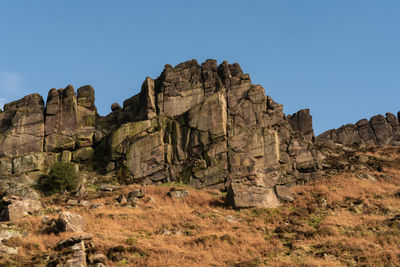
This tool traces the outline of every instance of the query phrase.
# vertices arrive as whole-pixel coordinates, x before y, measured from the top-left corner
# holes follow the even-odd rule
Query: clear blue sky
[[[2,104],[18,99],[27,94],[38,92],[46,99],[48,90],[52,88],[64,88],[68,83],[78,87],[91,83],[96,91],[96,104],[101,115],[109,114],[111,103],[120,102],[139,92],[142,82],[146,76],[157,78],[166,63],[173,65],[194,58],[201,62],[208,58],[240,63],[244,71],[250,74],[253,82],[263,85],[267,93],[284,106],[286,115],[303,108],[310,108],[314,121],[314,128],[317,133],[381,113],[389,112],[396,113],[400,110],[400,1],[341,0],[329,1],[314,0],[236,1],[232,0],[196,1],[136,1],[66,0],[62,1],[26,0],[5,0],[0,3],[0,99]]]

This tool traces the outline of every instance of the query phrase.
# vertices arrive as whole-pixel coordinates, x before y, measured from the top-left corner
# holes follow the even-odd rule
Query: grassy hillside
[[[122,187],[112,192],[99,193],[93,189],[86,198],[93,203],[103,203],[102,207],[95,209],[84,207],[72,206],[66,203],[68,196],[49,197],[42,200],[45,206],[43,214],[30,216],[14,224],[3,224],[3,226],[29,230],[29,234],[23,238],[14,238],[7,241],[8,245],[20,247],[19,255],[0,260],[1,264],[18,265],[45,265],[57,252],[53,251],[57,242],[74,235],[70,233],[53,234],[46,232],[42,219],[45,215],[55,218],[60,210],[68,210],[82,215],[88,222],[87,232],[94,234],[90,249],[107,255],[112,247],[123,246],[121,256],[114,261],[108,260],[106,266],[325,266],[400,266],[400,215],[400,181],[400,152],[396,147],[370,149],[360,153],[380,163],[380,172],[367,170],[345,171],[329,178],[322,178],[304,185],[294,186],[295,200],[276,209],[255,209],[235,210],[225,205],[225,194],[218,191],[187,188],[189,195],[186,199],[171,199],[167,194],[172,186],[180,185],[146,186],[146,194],[137,207],[127,207],[120,204],[115,200],[121,193],[127,194],[132,188],[140,187],[135,185]]]

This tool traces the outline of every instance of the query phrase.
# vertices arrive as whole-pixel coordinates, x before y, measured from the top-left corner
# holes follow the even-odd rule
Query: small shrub
[[[130,184],[134,183],[134,180],[132,176],[131,176],[129,172],[125,167],[121,167],[116,173],[115,179],[117,180],[115,181],[121,184]]]
[[[130,237],[126,239],[125,242],[127,245],[134,245],[138,243],[137,239],[133,237]]]
[[[43,176],[39,182],[39,186],[41,191],[47,194],[61,193],[66,190],[71,191],[76,189],[78,185],[78,178],[73,164],[65,162],[58,162],[53,165],[50,169],[49,175]]]
[[[337,234],[335,230],[335,229],[331,228],[333,227],[327,226],[320,226],[317,230],[316,234],[323,237],[333,236]]]

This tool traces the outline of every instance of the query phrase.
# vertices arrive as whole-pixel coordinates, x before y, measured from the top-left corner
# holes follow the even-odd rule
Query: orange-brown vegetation
[[[125,260],[118,262],[109,261],[106,266],[396,266],[400,265],[400,221],[390,220],[400,213],[400,164],[396,164],[400,154],[397,149],[388,154],[384,151],[369,152],[370,156],[390,158],[387,164],[383,164],[382,172],[367,172],[377,180],[361,179],[358,172],[344,172],[338,175],[294,187],[295,201],[276,209],[256,209],[234,210],[224,204],[225,194],[212,190],[199,190],[188,188],[190,195],[185,199],[172,199],[166,195],[171,186],[146,186],[146,195],[137,208],[130,208],[119,205],[114,199],[121,193],[127,194],[135,185],[127,186],[111,193],[92,193],[90,196],[92,203],[103,203],[104,207],[92,210],[81,207],[69,207],[71,211],[81,214],[88,222],[87,232],[94,234],[93,248],[107,255],[107,251],[112,247],[120,245],[131,249],[125,253]],[[75,234],[65,233],[57,235],[44,233],[41,221],[43,214],[29,217],[18,223],[18,227],[30,229],[30,234],[24,238],[11,241],[21,248],[18,257],[10,260],[41,265],[45,263],[40,255],[51,253],[57,242]],[[53,218],[57,217],[57,209],[67,209],[63,201],[56,202],[53,196],[45,199],[45,212]],[[148,197],[153,197],[155,201],[147,202]]]

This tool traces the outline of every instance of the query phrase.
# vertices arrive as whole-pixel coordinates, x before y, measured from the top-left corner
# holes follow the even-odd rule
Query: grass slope
[[[93,248],[107,255],[108,248],[120,245],[131,248],[125,255],[125,259],[118,262],[108,262],[107,266],[400,266],[400,221],[393,219],[395,215],[400,214],[400,154],[397,148],[384,148],[366,152],[366,155],[385,161],[382,172],[364,171],[377,180],[360,178],[360,172],[344,172],[338,175],[295,187],[295,202],[287,203],[277,209],[255,209],[235,210],[224,205],[225,195],[217,191],[185,188],[191,192],[188,198],[181,200],[175,200],[168,197],[167,193],[171,186],[148,186],[146,196],[136,208],[123,207],[114,200],[119,194],[128,192],[134,185],[121,188],[116,192],[104,194],[92,193],[89,197],[93,203],[104,203],[103,208],[92,210],[81,207],[70,207],[69,211],[83,215],[88,221],[88,232],[94,234]],[[59,235],[45,234],[42,230],[41,215],[28,217],[17,223],[16,227],[29,229],[30,233],[26,238],[8,241],[21,248],[19,255],[12,258],[0,260],[4,264],[45,265],[45,256],[54,253],[53,248],[58,241],[74,235],[65,233]],[[45,198],[46,212],[49,216],[57,218],[57,210],[67,209],[64,199]],[[156,201],[145,203],[150,196]]]

